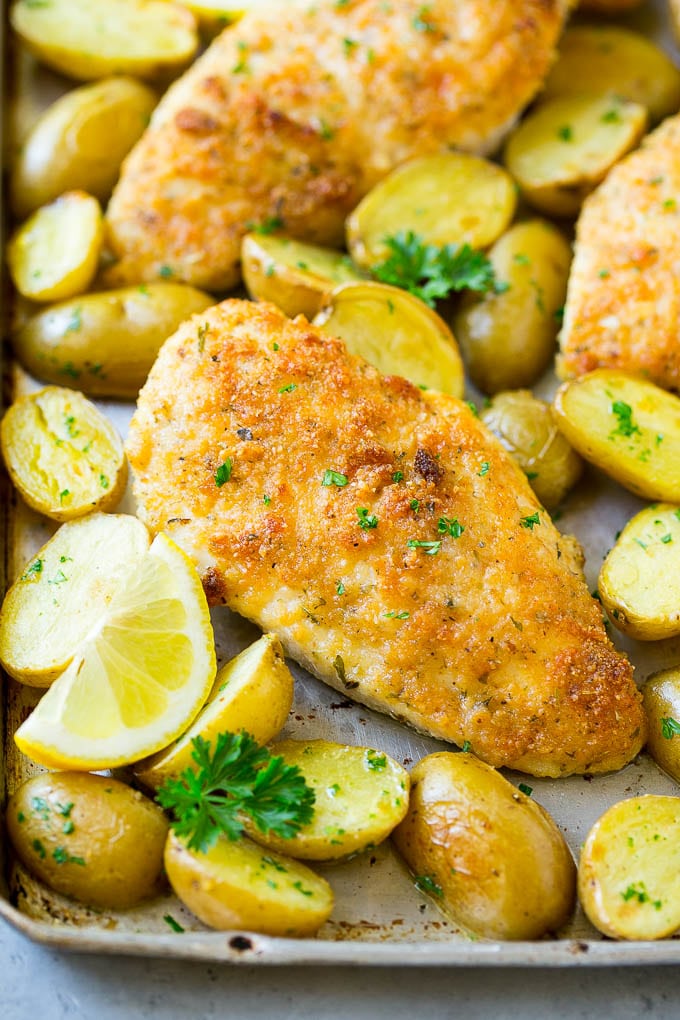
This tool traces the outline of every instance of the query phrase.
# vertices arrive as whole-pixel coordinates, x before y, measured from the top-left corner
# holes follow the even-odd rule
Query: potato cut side
[[[206,704],[193,724],[175,744],[139,764],[135,771],[138,778],[149,787],[157,788],[168,778],[177,776],[185,769],[192,766],[193,739],[198,736],[214,743],[221,732],[246,732],[262,745],[274,738],[284,726],[293,701],[294,683],[292,675],[285,662],[283,650],[277,636],[267,633],[243,651],[219,670]]]
[[[165,848],[165,868],[174,892],[191,911],[208,926],[220,930],[247,930],[272,935],[301,937],[314,935],[330,915],[333,907],[333,894],[329,884],[304,865],[280,854],[265,850],[246,838],[233,842],[223,835],[204,853],[189,849],[184,842],[171,831]]]
[[[555,931],[566,922],[574,906],[576,870],[570,852],[555,822],[540,805],[470,753],[441,752],[425,756],[411,772],[412,787],[409,810],[404,820],[393,833],[392,840],[415,877],[417,889],[430,894],[438,905],[465,929],[482,937],[503,940],[534,939]]]
[[[613,939],[652,940],[667,937],[680,927],[680,797],[648,795],[628,799],[616,804],[603,814],[590,831],[584,845],[578,869],[578,890],[581,903],[589,919],[597,929]]]
[[[487,248],[502,234],[512,219],[516,205],[516,188],[508,173],[489,160],[463,153],[446,153],[416,159],[395,170],[368,193],[349,217],[347,223],[347,239],[350,252],[356,264],[370,270],[389,254],[384,239],[401,231],[412,231],[427,243],[439,246],[452,243],[458,245],[468,244],[474,248]]]
[[[345,254],[277,235],[252,233],[243,238],[241,253],[243,278],[249,294],[254,299],[272,301],[290,318],[302,313],[310,320],[317,314],[326,295],[339,284],[362,279],[363,275],[353,265],[350,258]]]
[[[549,73],[541,96],[542,100],[586,95],[597,96],[613,96],[639,103],[648,109],[651,122],[655,122],[677,111],[680,106],[680,72],[661,49],[643,35],[620,26],[608,25],[575,25],[567,29],[560,42],[558,59]]]
[[[130,74],[145,78],[154,78],[163,72],[179,71],[195,54],[198,44],[195,18],[187,9],[167,0],[71,0],[51,0],[41,3],[30,0],[17,0],[12,7],[10,15],[12,27],[22,41],[35,56],[50,67],[72,78],[83,80],[97,79],[112,74]]]
[[[88,288],[97,270],[103,237],[102,213],[97,200],[81,191],[71,191],[35,212],[17,231],[8,243],[7,260],[12,279],[18,291],[25,297],[38,302],[58,301],[78,295]]]
[[[626,525],[601,567],[598,583],[598,589],[603,604],[613,624],[620,630],[639,640],[660,640],[680,634],[680,508],[667,504],[657,504],[640,512]]]
[[[638,143],[644,133],[647,122],[646,109],[639,104],[606,97],[594,98],[573,97],[547,101],[530,114],[511,135],[505,149],[504,161],[528,201],[541,211],[558,216],[573,216],[577,214],[585,198],[606,175],[610,168]]]
[[[680,667],[675,667],[650,676],[643,689],[643,702],[648,724],[648,737],[646,749],[660,767],[664,769],[676,782],[680,782]]]
[[[12,338],[15,352],[23,367],[39,379],[77,388],[90,395],[134,399],[142,386],[161,346],[184,320],[214,304],[214,298],[185,284],[158,283],[83,295],[75,300],[60,303],[31,317]],[[198,322],[196,328],[197,343],[200,343],[202,323]]]
[[[508,287],[489,291],[482,296],[466,294],[452,320],[453,331],[461,347],[471,380],[486,393],[533,385],[547,368],[554,354],[558,325],[556,315],[565,302],[571,255],[571,248],[564,236],[546,221],[534,220],[514,225],[498,240],[489,253],[496,278]]]
[[[13,208],[18,215],[25,216],[70,190],[81,189],[103,202],[109,198],[123,159],[146,128],[158,97],[151,89],[129,77],[117,76],[71,90],[52,104],[36,123],[17,157],[11,172],[10,185]]]
[[[123,496],[127,479],[127,465],[122,440],[111,423],[90,401],[77,391],[53,386],[20,398],[7,410],[0,427],[0,441],[6,466],[14,484],[27,504],[37,511],[59,521],[67,521],[98,510],[109,510],[115,507]]]
[[[582,460],[559,429],[556,417],[550,405],[536,398],[526,389],[496,394],[479,416],[518,462],[539,499],[548,510],[555,509],[580,477],[583,466]]]
[[[68,667],[77,648],[105,612],[121,581],[147,551],[150,539],[146,527],[133,516],[96,514],[64,525],[28,564],[7,593],[0,614],[0,659],[7,672],[16,679],[33,686],[46,687]]]
[[[345,284],[331,292],[314,322],[326,332],[343,340],[351,353],[362,357],[386,375],[400,375],[425,388],[439,390],[461,398],[464,390],[464,369],[456,341],[445,322],[420,299],[403,290],[383,284],[367,281]]]
[[[638,496],[680,504],[680,399],[647,381],[617,370],[599,369],[560,386],[555,397],[554,405],[560,428],[574,448],[584,457]]]
[[[282,756],[287,765],[297,766],[315,793],[314,817],[293,838],[283,839],[270,832],[263,834],[252,823],[247,826],[248,834],[259,843],[296,858],[321,861],[339,859],[383,842],[407,812],[410,782],[408,772],[385,753],[366,747],[351,746],[322,740],[305,741],[283,740],[270,745],[272,755]]]

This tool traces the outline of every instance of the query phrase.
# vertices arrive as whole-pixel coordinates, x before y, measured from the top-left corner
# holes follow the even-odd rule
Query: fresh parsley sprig
[[[432,308],[437,300],[447,297],[450,293],[467,289],[479,292],[493,291],[500,293],[507,289],[507,285],[496,280],[492,264],[484,254],[466,244],[461,246],[450,244],[440,247],[424,243],[422,237],[412,231],[400,231],[394,235],[386,237],[385,241],[390,253],[384,261],[372,267],[372,272],[380,281],[402,288],[419,297]]]
[[[177,779],[169,779],[157,790],[157,801],[174,816],[173,827],[179,837],[188,837],[187,846],[205,853],[223,832],[230,840],[237,840],[244,830],[243,819],[248,817],[262,833],[271,832],[284,838],[291,838],[313,817],[315,796],[298,767],[286,765],[282,756],[273,756],[248,734],[224,732],[217,737],[214,751],[211,755],[211,743],[199,736],[192,739],[192,757],[198,768],[186,768]]]

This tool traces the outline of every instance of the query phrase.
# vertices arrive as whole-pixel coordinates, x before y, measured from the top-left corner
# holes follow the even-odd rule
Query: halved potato
[[[158,788],[167,778],[176,777],[185,769],[192,766],[193,739],[200,735],[203,739],[214,742],[220,733],[246,731],[260,744],[265,744],[276,736],[285,724],[293,701],[294,681],[285,661],[280,641],[274,634],[265,634],[219,670],[206,704],[190,728],[174,745],[135,765],[135,774],[147,787]]]
[[[560,428],[574,448],[584,457],[638,496],[680,504],[680,399],[650,382],[617,370],[599,369],[562,385],[556,393],[554,407]]]
[[[310,321],[320,309],[324,296],[339,284],[363,279],[363,275],[353,265],[346,254],[278,235],[251,233],[244,236],[241,251],[242,271],[245,285],[251,297],[258,300],[273,301],[289,318],[303,313]]]
[[[27,565],[7,593],[0,614],[0,660],[7,673],[23,683],[37,687],[47,687],[67,668],[79,643],[86,637],[117,589],[121,577],[148,549],[150,541],[146,527],[136,517],[98,513],[63,525]]]
[[[385,374],[402,376],[419,385],[462,397],[464,389],[464,371],[456,340],[444,321],[420,299],[404,290],[375,282],[367,281],[342,285],[331,292],[314,322],[328,333],[341,338],[351,353],[362,357]]]
[[[542,211],[559,216],[573,216],[577,214],[585,198],[606,175],[610,168],[638,143],[646,128],[648,114],[642,105],[614,98],[569,97],[550,100],[541,105],[527,117],[511,135],[505,149],[504,160],[528,202]]]
[[[680,668],[676,666],[672,668],[655,674],[649,677],[643,689],[643,702],[648,724],[648,737],[646,749],[657,763],[662,768],[676,781],[680,783]]]
[[[492,768],[468,753],[441,752],[424,757],[411,772],[412,788],[408,815],[393,833],[393,841],[416,878],[417,887],[432,894],[438,904],[463,927],[479,936],[497,939],[535,939],[558,929],[568,918],[574,905],[576,871],[570,852],[555,822],[541,806],[516,788]]]
[[[71,78],[89,80],[120,73],[153,79],[162,72],[178,72],[190,61],[199,45],[195,19],[187,9],[167,0],[81,0],[16,0],[10,11],[11,24],[20,39],[35,56],[49,66]]]
[[[625,800],[612,806],[597,821],[587,836],[580,859],[578,874],[578,891],[582,906],[592,924],[607,936],[619,939],[653,940],[666,937],[680,927],[680,797],[646,795]]]
[[[487,394],[532,385],[540,378],[553,357],[558,326],[556,315],[564,304],[571,259],[571,247],[563,235],[546,221],[534,220],[514,225],[498,240],[488,254],[497,279],[508,285],[506,289],[495,289],[483,295],[466,294],[452,320],[453,331],[461,347],[471,380]]]
[[[14,212],[23,217],[72,189],[82,189],[103,202],[109,198],[124,158],[146,128],[158,97],[151,89],[131,78],[119,76],[107,79],[71,90],[51,105],[36,123],[18,155],[11,172],[10,187]]]
[[[600,569],[598,588],[602,603],[612,622],[618,629],[639,640],[660,640],[680,634],[680,508],[669,504],[656,504],[636,514],[623,529]]]
[[[650,120],[654,122],[676,112],[680,106],[680,72],[666,54],[648,38],[621,26],[603,25],[575,25],[567,28],[560,41],[558,57],[546,80],[541,100],[587,95],[598,96],[614,96],[639,103],[648,109]]]
[[[105,416],[78,391],[52,386],[19,398],[7,411],[0,426],[0,441],[4,460],[11,478],[26,503],[38,512],[58,521],[67,521],[90,513],[113,509],[123,496],[127,480],[127,466],[121,437]]]
[[[304,865],[280,854],[267,851],[245,838],[233,842],[223,835],[204,853],[192,850],[171,830],[167,841],[164,858],[168,878],[176,895],[205,924],[219,930],[247,930],[272,935],[300,937],[313,935],[330,916],[333,906],[333,893],[328,883]]]
[[[184,284],[159,283],[83,295],[76,300],[60,303],[30,318],[13,337],[14,350],[20,362],[33,375],[46,381],[77,387],[89,395],[134,399],[144,382],[161,346],[183,320],[215,303],[213,297]],[[197,325],[197,344],[201,326]]]
[[[555,415],[550,405],[536,398],[527,389],[497,394],[481,412],[479,416],[518,462],[539,499],[548,511],[556,508],[580,477],[584,463],[559,429]]]
[[[18,291],[25,297],[37,302],[48,302],[68,299],[87,290],[97,270],[103,238],[102,212],[96,199],[81,191],[70,191],[35,212],[13,235],[7,246],[7,261],[11,277]]]
[[[321,861],[337,860],[383,842],[407,812],[410,781],[407,771],[385,753],[366,747],[352,746],[321,740],[304,741],[284,740],[270,745],[272,755],[282,756],[287,766],[297,766],[315,793],[314,814],[312,820],[290,839],[284,839],[270,832],[264,834],[252,824],[246,823],[247,833],[259,843],[296,858]]]
[[[350,252],[357,266],[370,270],[388,255],[385,238],[400,231],[413,231],[426,243],[441,246],[451,243],[459,245],[468,244],[474,248],[485,248],[492,244],[507,228],[514,214],[517,198],[515,185],[508,173],[492,162],[470,154],[449,152],[415,159],[396,169],[370,191],[347,219],[347,241]]]

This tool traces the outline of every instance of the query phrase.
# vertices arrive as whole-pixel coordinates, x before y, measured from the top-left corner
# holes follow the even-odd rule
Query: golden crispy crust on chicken
[[[383,0],[352,0],[345,4],[322,0],[250,15],[225,32],[169,91],[155,112],[150,127],[127,160],[108,212],[111,245],[122,261],[111,276],[118,283],[156,279],[161,271],[210,290],[226,289],[238,282],[240,240],[248,226],[272,218],[282,219],[289,234],[320,244],[341,245],[345,217],[374,184],[405,159],[450,147],[488,152],[539,88],[550,65],[570,0],[437,0],[391,0],[387,12]]]
[[[619,768],[638,751],[644,739],[644,720],[630,664],[612,648],[570,548],[541,509],[521,470],[463,402],[436,393],[425,393],[401,378],[384,376],[300,318],[290,321],[272,305],[229,300],[186,323],[165,344],[140,396],[127,444],[141,515],[154,532],[164,530],[197,561],[210,602],[222,602],[280,637],[288,653],[318,677],[357,700],[461,746],[467,739],[482,759],[544,776]]]
[[[575,254],[570,277],[561,342],[560,372],[565,376],[579,375],[600,367],[612,367],[642,374],[665,388],[680,389],[680,134],[680,116],[674,116],[646,138],[642,147],[613,168],[604,182],[585,203],[578,223]]]

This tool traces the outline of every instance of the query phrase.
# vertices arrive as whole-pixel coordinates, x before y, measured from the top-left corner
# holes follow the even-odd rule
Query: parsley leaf
[[[663,717],[661,721],[662,737],[669,740],[673,739],[675,735],[680,734],[680,725],[673,717]]]
[[[221,487],[230,480],[233,467],[232,459],[228,457],[223,464],[219,466],[214,476],[214,480],[217,487]]]
[[[394,235],[386,237],[385,241],[390,253],[384,261],[372,267],[372,272],[380,281],[402,288],[419,297],[430,307],[434,306],[436,300],[444,298],[452,292],[467,289],[482,292],[503,288],[496,280],[493,267],[489,260],[482,252],[474,250],[468,245],[459,246],[451,244],[441,247],[425,244],[420,236],[411,231],[400,231]]]

